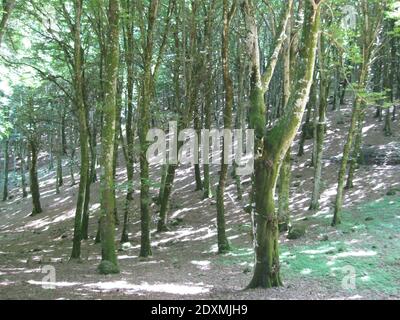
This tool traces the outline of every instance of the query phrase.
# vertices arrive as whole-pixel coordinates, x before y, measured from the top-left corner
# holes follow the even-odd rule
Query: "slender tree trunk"
[[[63,179],[63,175],[62,160],[64,149],[63,151],[62,138],[62,126],[60,126],[60,128],[59,132],[57,136],[57,159],[56,184],[56,188],[59,194],[59,187],[63,186],[64,182]]]
[[[314,80],[311,90],[309,102],[307,103],[305,121],[302,127],[302,130],[299,143],[299,148],[297,156],[300,157],[304,156],[304,148],[310,128],[313,124],[311,121],[311,117],[313,113],[313,111],[317,103],[316,82]]]
[[[134,190],[133,186],[134,166],[134,142],[133,119],[133,103],[134,69],[134,49],[133,45],[134,43],[132,38],[133,32],[133,18],[131,10],[131,0],[126,1],[127,9],[126,7],[127,17],[125,20],[125,38],[126,43],[125,45],[126,49],[125,58],[127,69],[127,110],[126,129],[127,151],[127,158],[126,165],[128,182],[127,199],[129,201],[133,200],[133,196]]]
[[[223,22],[222,45],[222,49],[221,53],[222,57],[223,74],[223,78],[225,93],[224,124],[224,130],[231,130],[232,126],[233,92],[233,86],[229,68],[230,68],[229,61],[229,46],[230,24],[236,9],[236,5],[235,1],[229,11],[229,7],[228,0],[223,0]],[[218,252],[222,254],[230,250],[229,242],[226,235],[225,220],[225,212],[224,197],[228,166],[228,159],[230,155],[230,150],[226,148],[229,147],[231,143],[230,139],[231,139],[230,135],[224,134],[223,144],[223,148],[221,156],[221,165],[219,181],[216,197],[217,203],[217,220]]]
[[[337,193],[335,201],[334,214],[332,222],[332,227],[341,224],[342,217],[343,195],[345,184],[345,179],[348,162],[350,154],[356,134],[357,126],[360,120],[362,121],[362,112],[361,108],[363,98],[358,94],[353,105],[352,116],[346,143],[343,150],[343,154],[338,176],[338,180]],[[375,17],[376,15],[375,23],[367,23],[372,10],[369,6],[368,1],[363,1],[362,6],[363,18],[365,22],[363,26],[361,37],[363,55],[358,87],[364,89],[366,88],[371,61],[373,58],[373,49],[377,34],[375,31],[379,29],[383,19],[383,9],[378,12],[374,12]],[[362,122],[359,123],[362,127]]]
[[[71,186],[74,186],[76,183],[74,175],[74,171],[75,155],[75,150],[71,150],[70,158],[69,163],[70,174],[71,180]]]
[[[329,81],[327,71],[328,64],[327,62],[329,53],[325,49],[326,46],[324,36],[321,35],[320,42],[319,56],[320,72],[320,95],[318,111],[318,120],[314,127],[316,127],[315,134],[315,155],[314,176],[313,191],[311,199],[310,210],[319,210],[319,202],[321,190],[322,167],[323,149],[325,137],[326,123],[326,115],[328,103],[329,85]]]
[[[346,143],[344,147],[343,154],[339,171],[337,193],[335,203],[334,213],[334,217],[332,222],[332,226],[335,226],[341,224],[341,213],[343,202],[343,193],[346,173],[348,161],[351,149],[358,120],[360,109],[361,102],[360,97],[356,97],[353,107],[353,110],[351,122],[347,139]]]
[[[177,165],[171,164],[169,165],[168,166],[167,171],[165,179],[165,183],[163,188],[161,201],[160,206],[160,213],[158,222],[157,227],[157,232],[161,232],[166,231],[168,230],[167,223],[167,214],[169,210],[170,195],[171,195]]]
[[[317,43],[319,32],[320,2],[316,3],[312,1],[307,2],[304,27],[305,33],[304,45],[301,52],[302,61],[299,66],[296,78],[296,87],[292,92],[289,99],[288,108],[289,112],[279,119],[275,126],[266,132],[266,127],[264,93],[268,90],[269,76],[275,69],[274,64],[269,64],[266,72],[261,77],[258,41],[258,30],[255,22],[253,5],[249,0],[243,1],[242,6],[248,30],[247,45],[251,62],[250,126],[255,129],[255,147],[258,151],[255,157],[255,172],[254,176],[255,196],[256,231],[256,243],[255,247],[256,259],[253,277],[248,288],[268,288],[282,285],[280,274],[278,240],[279,242],[278,216],[275,210],[275,190],[280,169],[283,161],[301,124],[313,80]],[[289,21],[291,9],[289,5],[287,17]],[[282,36],[278,36],[278,44]]]
[[[26,185],[25,166],[25,148],[21,142],[20,151],[20,167],[21,183],[22,193],[22,197],[25,198],[28,196],[28,193],[26,189]]]
[[[289,230],[290,224],[290,214],[289,209],[290,193],[291,171],[291,146],[288,150],[280,170],[279,179],[278,209],[279,227],[279,231],[285,231]],[[289,24],[286,31],[287,40],[284,47],[283,68],[283,85],[282,108],[282,114],[284,115],[288,112],[287,107],[289,101],[291,88],[291,59],[292,61],[291,52],[291,24]]]
[[[1,11],[0,30],[0,47],[1,45],[3,36],[6,30],[7,24],[15,5],[16,0],[3,0],[2,3],[3,4],[0,11]]]
[[[241,53],[242,46],[238,42],[237,55],[237,63],[239,67],[238,74],[237,105],[235,125],[235,129],[242,130],[244,129],[243,121],[244,123],[244,82],[246,66],[242,64]],[[232,178],[235,180],[237,192],[237,198],[240,202],[242,200],[243,194],[241,183],[241,177],[237,173],[238,164],[235,161],[233,168]],[[243,134],[242,132],[240,139],[242,145],[239,147],[243,147],[243,143],[241,139],[243,139]]]
[[[115,246],[115,201],[114,192],[115,188],[114,177],[114,163],[115,141],[117,105],[117,86],[119,59],[119,0],[109,0],[108,21],[107,50],[105,72],[105,98],[103,107],[104,125],[102,135],[102,145],[101,162],[103,170],[101,177],[101,214],[100,221],[102,253],[102,261],[98,268],[99,272],[103,274],[119,273],[119,270]]]
[[[31,154],[30,175],[30,188],[32,197],[32,201],[33,207],[31,216],[34,216],[43,212],[41,207],[40,198],[39,182],[38,181],[37,170],[38,150],[37,143],[31,140],[30,142],[29,140],[29,145]]]
[[[215,1],[213,1],[208,11],[205,29],[205,48],[207,51],[205,65],[205,83],[204,88],[205,92],[204,94],[205,98],[204,105],[204,127],[206,130],[210,130],[212,121],[213,91],[213,79],[214,81],[213,73],[212,56],[213,58],[212,37],[212,26],[213,22]],[[205,163],[204,163],[203,167],[203,171],[204,181],[203,179],[204,193],[203,195],[204,199],[213,197],[212,190],[212,185],[210,175],[210,165]]]
[[[9,162],[9,141],[7,138],[4,142],[4,182],[3,187],[2,202],[7,201],[8,197],[8,190]]]
[[[201,176],[200,164],[196,163],[194,166],[195,174],[195,178],[196,186],[195,191],[199,191],[203,190],[203,184]],[[199,106],[195,105],[194,108],[194,128],[197,132],[197,136],[200,137],[201,125],[200,117],[199,112]],[[194,89],[193,87],[193,95],[194,93],[193,102],[191,102],[195,104],[197,103],[196,99],[198,90],[196,85]],[[195,151],[197,151],[200,149],[196,148],[199,149]]]
[[[146,138],[149,129],[150,121],[150,108],[153,84],[152,85],[153,77],[151,66],[152,66],[154,39],[154,31],[159,5],[159,0],[152,0],[149,4],[147,35],[146,40],[143,40],[144,71],[141,86],[141,93],[139,105],[140,113],[140,121],[141,125],[139,130],[140,150],[140,175],[141,183],[140,196],[141,218],[141,242],[140,257],[145,258],[152,255],[150,235],[151,228],[150,197],[149,190],[150,186],[149,165],[146,155],[148,147],[148,142]]]
[[[84,102],[83,83],[83,72],[82,61],[83,61],[80,36],[82,8],[82,0],[75,0],[75,10],[74,45],[75,77],[74,81],[75,91],[75,105],[77,110],[79,127],[80,149],[81,158],[80,169],[80,177],[78,194],[75,214],[74,229],[73,246],[71,255],[71,259],[80,259],[82,232],[82,219],[89,175],[89,158],[88,141],[87,114]]]

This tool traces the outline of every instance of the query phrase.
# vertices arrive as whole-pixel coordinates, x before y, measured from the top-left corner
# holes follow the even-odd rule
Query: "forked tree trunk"
[[[248,288],[268,288],[282,285],[280,274],[279,253],[278,243],[279,239],[278,222],[278,216],[275,210],[275,190],[280,169],[287,153],[300,126],[310,91],[313,78],[320,18],[320,1],[316,3],[312,1],[307,3],[304,28],[306,36],[301,54],[302,59],[296,78],[296,87],[292,92],[289,99],[288,108],[289,112],[279,119],[273,128],[266,132],[264,93],[268,88],[268,82],[263,81],[268,75],[261,76],[259,63],[258,30],[255,22],[254,7],[250,1],[243,1],[242,7],[246,20],[246,24],[249,31],[247,43],[251,62],[250,124],[255,130],[256,141],[255,146],[257,152],[255,160],[255,183],[256,243],[255,247],[256,261],[253,277]],[[274,67],[269,64],[267,74],[274,71]],[[287,18],[289,21],[290,13],[290,8]]]
[[[315,158],[314,175],[313,190],[309,210],[319,210],[319,204],[321,189],[322,167],[323,149],[325,137],[326,123],[326,115],[328,103],[329,85],[329,81],[327,72],[328,64],[327,60],[329,54],[326,50],[325,40],[323,35],[321,35],[319,53],[320,75],[320,97],[318,111],[318,119],[315,132],[316,136],[315,141]]]

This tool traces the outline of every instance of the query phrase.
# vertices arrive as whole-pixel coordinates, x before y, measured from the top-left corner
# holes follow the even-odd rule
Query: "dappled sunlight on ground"
[[[300,158],[296,156],[298,146],[296,141],[293,147],[293,166],[290,205],[293,223],[307,224],[306,237],[291,241],[283,233],[280,239],[281,264],[282,274],[286,287],[267,291],[240,291],[249,283],[254,265],[254,256],[250,216],[242,208],[249,203],[250,176],[242,177],[243,201],[237,201],[236,186],[229,175],[225,196],[226,228],[232,251],[224,255],[217,255],[216,199],[204,199],[201,191],[195,192],[194,167],[181,165],[177,172],[170,205],[168,231],[160,234],[155,231],[159,207],[152,203],[151,241],[153,257],[143,259],[139,257],[140,243],[140,191],[136,182],[133,202],[130,207],[129,246],[125,247],[117,243],[121,274],[105,277],[97,274],[96,268],[101,259],[101,247],[93,242],[97,231],[100,206],[99,195],[99,182],[93,184],[91,192],[89,240],[82,242],[82,261],[76,263],[68,262],[71,251],[76,198],[78,185],[70,187],[70,177],[66,175],[59,196],[55,194],[55,174],[44,169],[39,171],[43,213],[31,218],[31,198],[22,199],[18,188],[10,190],[13,198],[0,205],[0,277],[1,297],[13,298],[24,297],[39,297],[53,299],[161,298],[262,299],[297,298],[354,299],[400,297],[400,253],[400,205],[398,196],[385,197],[389,187],[400,187],[400,168],[396,166],[361,166],[356,173],[353,190],[346,191],[344,201],[343,226],[331,229],[332,207],[336,194],[338,167],[347,125],[340,125],[333,130],[334,113],[330,113],[326,147],[324,153],[321,206],[319,211],[309,211],[314,170],[309,166],[312,150],[311,140],[306,142],[305,149],[306,155]],[[118,215],[121,222],[125,208],[126,186],[125,166],[122,155],[118,163],[116,192]],[[371,117],[367,121],[364,131],[365,144],[386,145],[392,141],[376,132],[382,124]],[[350,291],[341,289],[345,266],[355,267],[357,277],[357,290]],[[42,289],[43,265],[55,266],[57,277],[54,290]],[[151,197],[157,196],[161,167],[153,166],[151,173],[152,184]],[[218,179],[219,166],[211,166],[211,175],[214,194]],[[120,238],[122,222],[117,228],[116,239]],[[135,166],[135,181],[139,181],[137,164]],[[393,129],[398,132],[398,120]]]
[[[206,286],[202,283],[196,284],[175,284],[163,283],[151,284],[144,282],[139,285],[131,284],[125,281],[116,281],[114,282],[102,282],[84,285],[85,288],[89,288],[93,290],[109,291],[118,290],[125,294],[140,293],[145,294],[143,293],[151,292],[166,293],[178,295],[195,295],[208,293],[211,288]]]

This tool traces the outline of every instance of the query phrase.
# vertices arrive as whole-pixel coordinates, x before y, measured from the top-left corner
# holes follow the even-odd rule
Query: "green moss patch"
[[[299,241],[282,243],[280,247],[280,252],[282,275],[283,279],[310,278],[320,281],[322,285],[338,290],[347,289],[346,280],[354,271],[355,279],[355,293],[359,290],[367,290],[396,295],[400,293],[400,197],[392,196],[358,206],[354,210],[343,213],[343,224],[337,229],[328,227],[326,218],[322,217],[309,219],[308,223],[313,226],[314,238],[311,234]],[[253,265],[254,257],[252,248],[232,248],[230,254],[218,258],[219,263],[227,265],[240,264],[245,267]],[[314,235],[319,233],[330,232],[329,237],[325,237],[323,242]]]

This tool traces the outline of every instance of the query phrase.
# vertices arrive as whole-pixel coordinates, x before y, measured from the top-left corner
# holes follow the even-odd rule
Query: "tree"
[[[228,0],[223,0],[223,22],[222,45],[221,55],[222,57],[223,79],[225,90],[224,126],[224,130],[230,130],[232,127],[232,116],[233,100],[234,96],[233,91],[233,86],[229,68],[229,45],[230,25],[236,10],[236,1],[234,0],[230,9]],[[226,179],[228,168],[228,163],[229,151],[228,147],[230,144],[231,135],[224,133],[224,139],[221,157],[221,164],[219,184],[217,189],[217,193],[216,197],[217,201],[217,220],[218,242],[218,253],[226,253],[229,249],[229,243],[226,236],[225,225],[224,195]]]
[[[105,98],[103,108],[104,124],[102,134],[102,144],[101,163],[103,170],[101,177],[101,210],[100,225],[101,231],[102,261],[98,268],[99,272],[103,274],[115,273],[119,273],[119,269],[118,264],[115,247],[115,209],[114,188],[115,190],[114,175],[114,149],[116,125],[117,97],[117,85],[119,61],[119,0],[109,0],[108,17],[107,52],[106,56],[105,77],[105,82],[104,86],[105,92]]]
[[[89,154],[87,120],[87,112],[84,101],[83,76],[84,72],[82,64],[83,63],[81,39],[81,28],[82,6],[82,0],[75,0],[74,5],[75,14],[74,33],[74,94],[75,98],[74,99],[79,125],[80,149],[81,158],[80,169],[80,177],[79,186],[75,216],[74,231],[73,246],[71,255],[71,259],[80,259],[80,255],[82,235],[82,218],[84,214],[85,201],[89,176]]]
[[[9,163],[9,132],[6,132],[5,138],[3,143],[4,147],[4,172],[3,177],[4,175],[3,187],[2,200],[3,202],[8,200],[8,183]],[[9,112],[8,108],[6,108],[4,114],[4,120],[5,122],[9,121]]]
[[[242,1],[242,10],[245,17],[248,30],[247,48],[251,63],[250,126],[254,128],[256,137],[255,174],[254,190],[255,194],[256,234],[256,263],[253,277],[248,287],[249,288],[282,286],[279,268],[278,227],[278,219],[275,209],[275,188],[282,163],[299,127],[309,95],[313,78],[318,37],[319,33],[320,7],[322,2],[309,1],[306,6],[304,29],[309,31],[304,32],[305,37],[301,60],[296,78],[297,87],[291,93],[288,104],[288,112],[276,122],[274,126],[266,132],[264,94],[267,89],[275,67],[281,47],[284,42],[284,35],[290,16],[292,1],[284,15],[283,21],[275,47],[268,64],[267,71],[261,76],[260,65],[257,27],[255,22],[254,7],[251,1]]]
[[[310,207],[310,210],[319,210],[319,203],[321,188],[322,166],[323,149],[326,129],[326,114],[328,105],[329,85],[328,71],[329,63],[329,49],[326,43],[325,37],[321,34],[319,41],[319,54],[318,56],[320,80],[319,85],[320,96],[319,101],[317,122],[315,125],[315,157],[314,161],[315,165],[314,172],[314,177],[313,190]]]
[[[2,12],[0,23],[0,47],[1,45],[3,36],[6,30],[7,24],[8,22],[15,5],[16,1],[17,0],[4,0],[2,1],[1,14]]]
[[[335,201],[334,213],[332,223],[332,227],[341,224],[342,217],[341,217],[343,202],[343,193],[345,185],[345,179],[349,157],[357,130],[362,132],[362,124],[364,120],[363,112],[361,108],[364,104],[364,97],[363,93],[365,93],[371,62],[377,52],[374,50],[377,37],[379,33],[383,17],[383,12],[381,5],[376,2],[369,2],[365,0],[361,0],[361,8],[363,16],[362,32],[360,41],[362,51],[361,64],[357,86],[356,96],[353,104],[351,122],[346,142],[343,149],[343,155],[340,166],[338,176],[337,194]],[[371,12],[375,12],[373,20],[371,16]],[[362,144],[358,141],[356,149]],[[358,154],[359,150],[354,152]],[[352,183],[348,183],[349,187]],[[361,135],[358,136],[361,140]]]

